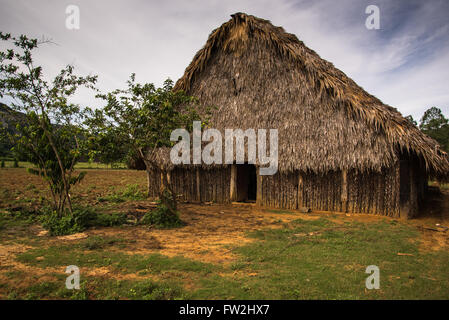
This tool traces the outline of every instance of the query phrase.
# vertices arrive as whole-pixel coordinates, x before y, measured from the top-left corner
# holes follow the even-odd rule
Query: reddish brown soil
[[[187,223],[186,227],[170,230],[158,230],[143,226],[112,228],[101,228],[84,232],[90,237],[96,235],[112,236],[129,240],[125,248],[112,247],[112,250],[118,250],[131,254],[144,254],[156,252],[169,256],[181,255],[195,260],[219,264],[233,263],[236,257],[232,251],[232,247],[254,241],[246,236],[247,232],[263,228],[274,228],[281,227],[283,223],[296,219],[316,219],[324,215],[338,223],[355,220],[366,222],[373,222],[391,218],[381,216],[362,214],[350,214],[323,212],[316,212],[305,214],[294,211],[290,213],[258,208],[253,204],[212,205],[180,204],[179,209],[182,220]],[[83,182],[72,190],[72,197],[85,205],[95,206],[107,211],[117,211],[129,213],[142,213],[155,206],[149,201],[129,201],[117,204],[106,203],[98,201],[98,197],[110,194],[113,188],[120,190],[131,184],[138,184],[145,191],[145,173],[141,171],[117,170],[89,170]],[[44,239],[44,245],[48,246],[71,241],[75,243],[83,239],[70,240],[38,235],[43,229],[36,225],[26,229],[8,230],[8,237],[1,237],[0,244],[0,282],[7,281],[6,272],[13,270],[24,271],[36,277],[47,277],[49,272],[64,273],[64,270],[32,268],[16,261],[15,256],[31,247],[23,244],[34,239]],[[46,194],[45,187],[40,178],[27,173],[24,169],[2,169],[0,173],[0,212],[16,207],[38,207],[40,203],[39,197]],[[440,195],[431,198],[418,218],[402,222],[416,227],[422,236],[421,250],[445,250],[449,247],[448,232],[430,230],[438,224],[449,227],[449,192],[445,191]],[[115,277],[141,277],[137,275],[113,275],[108,268],[91,268],[82,272],[88,274]],[[29,275],[24,283],[35,281]]]

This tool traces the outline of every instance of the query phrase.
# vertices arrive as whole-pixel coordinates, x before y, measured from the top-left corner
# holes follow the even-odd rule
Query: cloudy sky
[[[176,81],[182,74],[194,55],[204,44],[212,30],[230,19],[230,15],[236,12],[243,12],[264,18],[294,34],[323,58],[330,61],[370,93],[381,99],[384,103],[394,106],[404,115],[411,115],[418,120],[427,108],[437,105],[447,117],[449,112],[449,1],[443,0],[422,1],[418,0],[341,0],[337,1],[287,0],[239,0],[235,1],[219,0],[152,1],[134,0],[121,1],[93,0],[88,1],[40,0],[0,0],[0,30],[16,34],[24,33],[33,37],[49,37],[56,43],[40,47],[37,59],[50,78],[66,64],[73,64],[80,74],[99,74],[99,88],[104,91],[123,87],[130,74],[136,72],[138,81],[160,84],[168,77]],[[380,10],[380,30],[368,30],[364,24],[369,15],[364,12],[368,5],[377,5]],[[66,28],[66,9],[68,5],[78,5],[80,12],[80,30],[70,30]],[[91,92],[83,91],[75,98],[80,103],[98,107],[101,101],[95,101]]]

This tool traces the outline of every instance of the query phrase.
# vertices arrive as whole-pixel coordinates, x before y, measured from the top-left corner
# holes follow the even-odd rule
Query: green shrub
[[[94,219],[90,221],[89,227],[101,226],[105,227],[116,226],[122,225],[126,223],[126,215],[122,213],[115,213],[109,214],[101,213],[97,213]]]
[[[5,162],[2,158],[1,163],[1,168],[5,168]]]
[[[5,211],[0,213],[0,229],[7,229],[5,228],[24,226],[32,224],[39,220],[39,212],[29,208],[21,208],[18,210]]]
[[[142,200],[146,198],[145,193],[141,190],[140,189],[138,184],[130,184],[126,186],[127,187],[123,190],[122,195],[123,197],[134,200]]]
[[[106,214],[104,213],[97,213],[88,208],[73,208],[73,214],[69,214],[65,216],[59,217],[55,211],[49,210],[45,213],[41,219],[42,226],[49,231],[50,235],[58,236],[71,234],[84,231],[88,228],[97,226],[104,227],[123,225],[126,221],[126,215],[121,213]]]
[[[86,228],[86,222],[89,218],[87,216],[87,211],[80,211],[74,210],[73,214],[60,217],[58,215],[55,211],[48,212],[42,217],[41,221],[43,228],[49,231],[49,234],[53,236],[58,236],[67,235],[75,233],[84,231]]]
[[[146,197],[145,193],[141,190],[140,189],[138,184],[130,184],[120,192],[116,192],[114,189],[111,194],[105,196],[99,197],[96,199],[100,202],[108,202],[119,203],[124,202],[127,200],[142,200],[146,199]]]
[[[179,217],[178,213],[171,211],[163,204],[159,204],[155,210],[148,212],[143,216],[140,223],[147,225],[151,225],[157,228],[174,228],[184,226],[185,224]]]

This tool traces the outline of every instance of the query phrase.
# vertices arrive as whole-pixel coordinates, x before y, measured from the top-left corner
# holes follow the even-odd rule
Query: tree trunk
[[[72,206],[70,197],[69,192],[70,186],[68,183],[66,175],[66,171],[63,166],[61,158],[54,142],[52,136],[48,130],[47,129],[45,121],[42,118],[41,122],[41,126],[49,142],[49,143],[53,150],[57,159],[61,172],[61,176],[63,183],[64,190],[63,191],[65,194],[65,198],[67,199],[68,207],[70,214],[73,214]],[[64,209],[64,205],[61,209],[61,214]],[[44,111],[42,108],[42,113],[44,116]]]
[[[158,168],[161,174],[161,180],[159,192],[159,198],[160,202],[168,208],[171,212],[175,213],[177,209],[176,195],[174,194],[169,176],[169,172],[166,170],[158,167],[157,164],[151,161],[151,157],[149,158],[145,157],[145,155],[142,149],[137,150],[140,155],[146,166],[147,176],[148,190],[148,194],[150,194],[150,189],[151,185],[150,181],[151,177],[151,169]]]
[[[151,171],[148,167],[147,165],[146,169],[147,179],[147,197],[150,197],[151,193]]]
[[[176,212],[177,208],[176,196],[172,189],[171,184],[168,177],[169,173],[165,170],[161,170],[161,185],[159,197],[162,204],[166,206],[171,212]]]

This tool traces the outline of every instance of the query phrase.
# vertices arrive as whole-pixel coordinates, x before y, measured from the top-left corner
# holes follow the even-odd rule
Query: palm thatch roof
[[[199,99],[202,106],[217,106],[210,122],[212,127],[221,130],[228,128],[262,128],[266,129],[275,128],[279,129],[279,171],[303,170],[320,173],[329,171],[355,168],[362,171],[371,170],[378,171],[395,163],[402,153],[416,155],[431,175],[446,175],[449,170],[448,156],[435,141],[424,134],[394,108],[384,104],[378,99],[365,91],[346,75],[305,45],[295,35],[285,32],[282,27],[273,26],[269,21],[242,13],[235,13],[232,18],[211,33],[204,47],[197,52],[184,74],[176,83],[175,90],[183,90]]]

